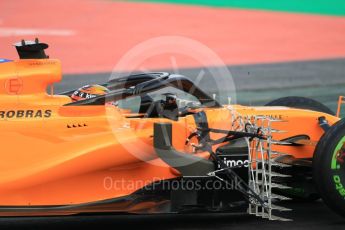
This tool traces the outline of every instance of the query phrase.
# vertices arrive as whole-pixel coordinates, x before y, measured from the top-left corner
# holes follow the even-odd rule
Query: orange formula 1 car
[[[345,216],[345,120],[337,117],[325,106],[311,99],[296,97],[289,97],[275,100],[265,106],[255,107],[236,105],[222,105],[203,91],[185,76],[165,73],[149,73],[132,75],[111,80],[104,85],[109,91],[105,94],[74,101],[70,97],[74,90],[57,95],[53,94],[53,84],[62,79],[60,61],[48,58],[43,51],[48,45],[36,42],[23,41],[16,45],[20,59],[13,61],[1,59],[0,68],[0,138],[1,142],[0,163],[0,216],[22,216],[67,215],[86,213],[179,213],[199,211],[226,212],[245,208],[249,213],[271,219],[280,219],[273,212],[287,210],[272,203],[282,200],[291,199],[317,200],[321,197],[328,206],[341,215]]]

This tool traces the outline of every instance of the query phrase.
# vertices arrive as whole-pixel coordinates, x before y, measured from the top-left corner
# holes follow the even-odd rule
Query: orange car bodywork
[[[20,60],[0,64],[0,138],[1,142],[0,163],[0,206],[64,205],[85,203],[126,196],[154,181],[178,177],[179,173],[157,157],[153,147],[153,124],[158,121],[172,122],[173,128],[173,145],[177,150],[189,151],[185,144],[185,140],[196,127],[192,115],[180,117],[178,122],[162,118],[132,118],[115,106],[62,106],[72,101],[68,96],[50,95],[45,92],[48,86],[60,81],[62,77],[60,61],[51,59],[41,59],[39,60]],[[279,140],[296,135],[305,134],[309,135],[312,141],[317,142],[324,132],[318,124],[318,117],[325,116],[330,125],[338,121],[337,117],[318,112],[282,107],[250,107],[237,105],[203,109],[207,115],[209,126],[213,128],[230,129],[231,108],[244,115],[265,115],[284,120],[285,122],[274,123],[273,128],[288,131],[275,134],[274,139]],[[315,146],[309,145],[296,147],[290,146],[280,146],[278,150],[291,153],[297,158],[312,158]],[[208,153],[199,153],[200,156],[207,157]]]

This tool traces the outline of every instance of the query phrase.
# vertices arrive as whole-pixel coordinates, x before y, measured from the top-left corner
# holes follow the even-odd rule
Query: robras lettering
[[[25,118],[47,118],[51,117],[52,111],[50,110],[9,110],[7,111],[0,111],[0,119],[8,119]]]

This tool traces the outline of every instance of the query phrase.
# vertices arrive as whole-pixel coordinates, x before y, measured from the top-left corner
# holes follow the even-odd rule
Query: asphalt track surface
[[[14,218],[0,218],[0,229],[73,229],[77,228],[80,229],[89,227],[93,229],[164,229],[168,230],[187,229],[230,229],[234,230],[265,229],[323,229],[344,229],[345,224],[345,220],[328,210],[321,201],[309,203],[299,203],[291,201],[283,205],[294,210],[285,216],[293,219],[293,221],[285,222],[264,220],[257,217],[239,213],[237,214],[210,214],[206,213],[200,214],[185,214],[135,215],[116,214],[91,216],[90,215],[82,216],[52,217],[36,217]]]
[[[320,201],[309,203],[294,202],[290,201],[279,205],[293,209],[293,211],[285,213],[283,217],[292,218],[294,222],[287,222],[269,221],[244,214],[189,214],[179,215],[175,214],[157,215],[126,215],[120,214],[90,216],[92,215],[60,217],[35,217],[13,218],[0,218],[0,229],[68,229],[89,227],[93,229],[128,229],[132,228],[151,229],[256,229],[345,229],[345,220],[332,212]],[[326,60],[299,62],[238,66],[229,66],[237,89],[238,102],[244,104],[261,105],[277,97],[294,95],[301,96],[307,96],[321,101],[335,110],[336,101],[339,94],[345,94],[345,59]],[[56,85],[56,91],[59,92],[92,83],[101,83],[108,80],[110,73],[77,75],[66,75],[63,81]],[[194,79],[201,69],[183,69],[178,71]],[[206,86],[210,83],[206,80]]]

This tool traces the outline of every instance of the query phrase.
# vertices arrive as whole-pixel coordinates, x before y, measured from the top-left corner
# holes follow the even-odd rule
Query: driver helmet
[[[107,94],[109,91],[106,87],[99,85],[95,84],[97,85],[86,85],[76,90],[71,96],[71,98],[73,102],[87,99],[94,98],[94,97]]]
[[[167,105],[172,104],[176,104],[177,97],[176,94],[170,93],[166,93],[162,95],[165,95],[165,102]]]

